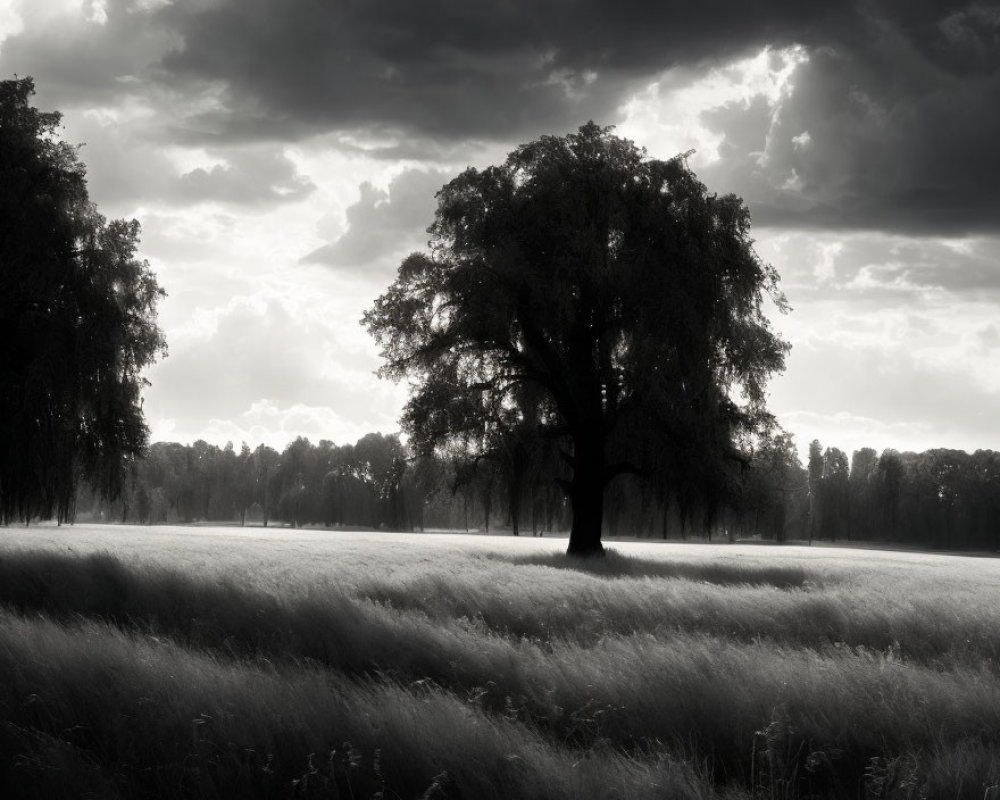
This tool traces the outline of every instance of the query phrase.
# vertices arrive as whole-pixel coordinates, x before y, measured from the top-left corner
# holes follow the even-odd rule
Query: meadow
[[[1000,779],[1000,562],[987,558],[821,547],[611,542],[609,558],[590,563],[565,558],[565,539],[311,530],[77,525],[2,529],[0,536],[0,778],[4,797],[391,798],[979,798]]]

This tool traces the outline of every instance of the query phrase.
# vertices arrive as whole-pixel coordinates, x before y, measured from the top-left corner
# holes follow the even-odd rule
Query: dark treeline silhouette
[[[513,440],[494,458],[471,461],[437,456],[412,458],[397,436],[371,433],[352,444],[339,446],[326,439],[315,444],[300,436],[281,453],[263,444],[252,450],[245,443],[238,452],[230,442],[223,448],[200,440],[191,445],[156,443],[135,465],[124,491],[116,500],[106,499],[83,484],[77,496],[77,518],[150,524],[168,522],[237,521],[241,524],[384,528],[401,531],[434,528],[489,530],[499,524],[517,531],[524,524],[537,533],[566,527],[567,510],[562,493],[549,478],[549,467],[537,448],[531,451]]]
[[[973,453],[950,449],[933,449],[919,453],[885,450],[878,456],[872,448],[863,448],[854,452],[849,464],[845,453],[834,447],[823,449],[818,441],[812,441],[809,452],[809,535],[814,538],[857,541],[873,540],[912,544],[935,549],[1000,550],[1000,453],[990,450],[978,450]]]
[[[240,524],[380,528],[390,530],[456,529],[539,535],[546,531],[567,531],[572,519],[570,503],[553,477],[562,469],[552,447],[515,436],[497,447],[491,457],[472,460],[459,456],[418,457],[394,435],[368,434],[353,444],[337,445],[325,439],[316,444],[300,436],[281,452],[267,446],[219,447],[199,440],[192,445],[156,443],[134,467],[121,497],[111,502],[83,486],[77,498],[78,518],[141,523],[224,521]],[[1000,453],[981,449],[972,454],[942,448],[914,454],[861,448],[849,458],[842,450],[811,442],[806,468],[801,463],[791,436],[779,431],[761,439],[749,452],[748,465],[733,468],[720,511],[717,498],[687,482],[659,485],[624,474],[608,486],[603,523],[609,536],[777,541],[883,542],[939,549],[1000,550]]]

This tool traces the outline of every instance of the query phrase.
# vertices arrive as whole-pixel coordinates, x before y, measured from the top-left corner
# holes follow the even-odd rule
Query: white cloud
[[[622,118],[617,129],[620,133],[647,147],[651,155],[658,158],[668,158],[691,149],[696,150],[689,162],[695,170],[718,161],[725,135],[706,123],[706,111],[731,107],[746,112],[756,100],[763,100],[771,113],[788,91],[790,78],[797,66],[807,60],[807,53],[800,47],[790,47],[781,50],[763,49],[755,56],[704,72],[678,67],[667,71],[656,81],[626,101],[621,108]]]
[[[19,3],[15,0],[0,0],[0,49],[5,38],[19,34],[24,28],[24,21],[19,11]]]
[[[207,441],[245,441],[253,446],[262,443],[281,450],[298,436],[305,436],[315,443],[323,439],[331,440],[338,444],[352,443],[372,432],[395,433],[398,427],[395,416],[374,412],[362,417],[350,417],[329,406],[311,406],[299,403],[281,405],[271,400],[263,399],[252,404],[233,419],[211,419],[201,433]]]
[[[1000,436],[993,421],[994,409],[1000,406],[1000,351],[995,327],[1000,280],[993,267],[1000,254],[1000,239],[913,239],[900,235],[763,230],[757,231],[759,253],[779,270],[793,313],[775,318],[775,325],[793,345],[785,373],[772,381],[769,406],[783,425],[796,434],[800,450],[813,438],[846,450],[867,446],[919,450],[931,447],[1000,448]]]
[[[394,177],[386,190],[379,190],[368,181],[360,185],[360,199],[346,209],[346,227],[335,240],[303,256],[303,262],[320,263],[349,268],[365,268],[386,257],[402,255],[407,251],[423,247],[427,242],[426,228],[434,219],[435,194],[451,176],[438,170],[406,169]]]

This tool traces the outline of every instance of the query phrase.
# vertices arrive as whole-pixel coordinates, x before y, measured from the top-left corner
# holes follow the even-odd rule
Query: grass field
[[[567,561],[564,540],[457,535],[126,526],[39,527],[0,530],[0,781],[9,797],[219,797],[446,798],[978,798],[1000,778],[1000,563],[991,559],[849,549],[620,542],[597,564]]]

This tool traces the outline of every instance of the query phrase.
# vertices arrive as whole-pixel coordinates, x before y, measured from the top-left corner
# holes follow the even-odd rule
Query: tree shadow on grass
[[[613,578],[671,578],[722,585],[772,586],[781,589],[793,589],[820,585],[819,577],[798,566],[756,565],[717,561],[707,561],[703,563],[681,562],[639,558],[608,549],[604,558],[584,558],[558,553],[544,553],[514,556],[503,554],[489,554],[489,558],[508,562],[518,566],[538,566],[577,571],[598,577]]]

